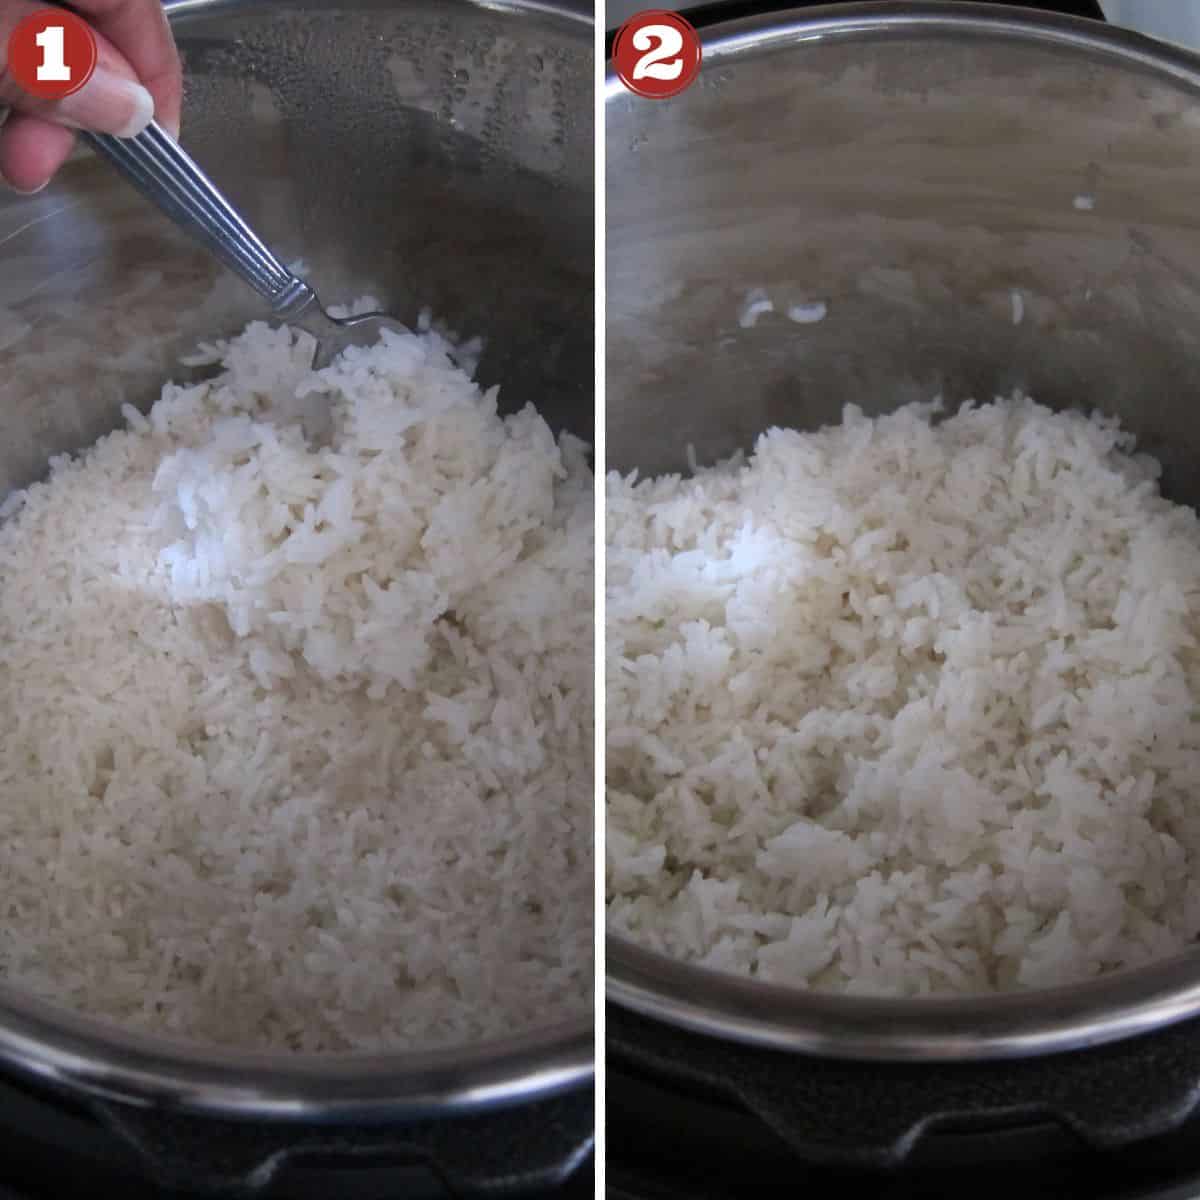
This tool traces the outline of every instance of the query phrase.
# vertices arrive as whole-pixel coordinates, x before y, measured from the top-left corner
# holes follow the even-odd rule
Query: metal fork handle
[[[287,269],[264,243],[196,163],[155,121],[140,134],[127,139],[87,132],[82,135],[87,144],[119,170],[131,184],[183,230],[205,246],[269,303],[274,314],[281,318],[293,318],[317,299],[314,292],[304,281]]]

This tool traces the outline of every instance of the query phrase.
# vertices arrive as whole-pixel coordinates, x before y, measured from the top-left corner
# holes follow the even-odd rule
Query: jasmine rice
[[[770,429],[751,454],[683,477],[607,479],[608,927],[650,947],[709,966],[805,988],[883,994],[986,991],[1059,985],[1181,951],[1200,931],[1200,651],[1200,521],[1158,493],[1158,469],[1109,418],[1046,410],[1020,395],[937,420],[938,405],[911,405],[874,421],[847,407],[842,424],[813,433]]]
[[[308,337],[257,325],[212,352],[220,373],[195,387],[168,386],[147,417],[127,408],[127,426],[77,457],[55,460],[48,479],[7,500],[0,547],[0,978],[35,994],[126,1025],[218,1044],[319,1051],[464,1043],[586,1012],[591,988],[592,481],[582,445],[566,435],[558,441],[531,407],[503,419],[436,334],[390,334],[314,375]]]

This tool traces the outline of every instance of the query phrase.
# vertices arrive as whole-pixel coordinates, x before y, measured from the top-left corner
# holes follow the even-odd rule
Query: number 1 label
[[[57,8],[37,9],[17,24],[9,38],[7,46],[7,65],[13,81],[26,93],[43,100],[57,100],[76,92],[88,82],[96,66],[97,48],[95,36],[85,21],[71,12]]]
[[[46,27],[36,34],[35,41],[37,46],[42,49],[42,60],[37,67],[36,74],[38,81],[67,82],[71,80],[71,71],[64,59],[65,35],[65,27],[60,25]]]

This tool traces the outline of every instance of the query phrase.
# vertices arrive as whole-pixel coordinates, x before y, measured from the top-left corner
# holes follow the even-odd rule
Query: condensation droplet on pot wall
[[[6,349],[14,345],[29,335],[33,330],[33,325],[20,316],[12,309],[0,308],[0,350]]]
[[[793,322],[799,324],[813,324],[824,320],[828,312],[828,306],[825,301],[819,300],[812,302],[794,304],[788,307],[787,316]]]
[[[746,295],[739,313],[739,325],[744,329],[753,328],[760,316],[774,311],[774,305],[763,288],[752,288]]]

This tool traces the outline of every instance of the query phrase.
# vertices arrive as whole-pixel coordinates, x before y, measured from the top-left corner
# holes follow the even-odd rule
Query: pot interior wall
[[[942,393],[949,405],[1022,388],[1050,407],[1096,407],[1116,415],[1164,465],[1167,494],[1190,504],[1200,500],[1195,464],[1200,445],[1200,111],[1195,77],[1132,61],[1077,40],[1012,33],[1012,15],[993,8],[988,19],[950,29],[900,22],[871,31],[844,21],[841,34],[732,53],[713,38],[698,85],[664,105],[610,92],[608,116],[607,449],[610,468],[648,472],[685,469],[689,441],[703,463],[750,445],[771,424],[811,427],[837,420],[848,402],[874,414]],[[748,292],[763,288],[776,308],[745,329],[739,321]],[[792,322],[786,309],[821,301],[829,310],[819,323]]]
[[[517,4],[501,8],[459,0],[257,2],[176,5],[174,16],[187,76],[183,143],[286,262],[302,257],[325,303],[345,302],[368,290],[410,323],[424,306],[459,335],[486,339],[479,380],[500,385],[506,411],[534,402],[551,423],[591,440],[593,403],[592,39],[590,25],[563,13]],[[0,199],[0,495],[43,475],[50,455],[80,448],[117,425],[122,400],[149,407],[182,353],[265,315],[263,302],[175,231],[105,165],[82,155],[39,197]]]

